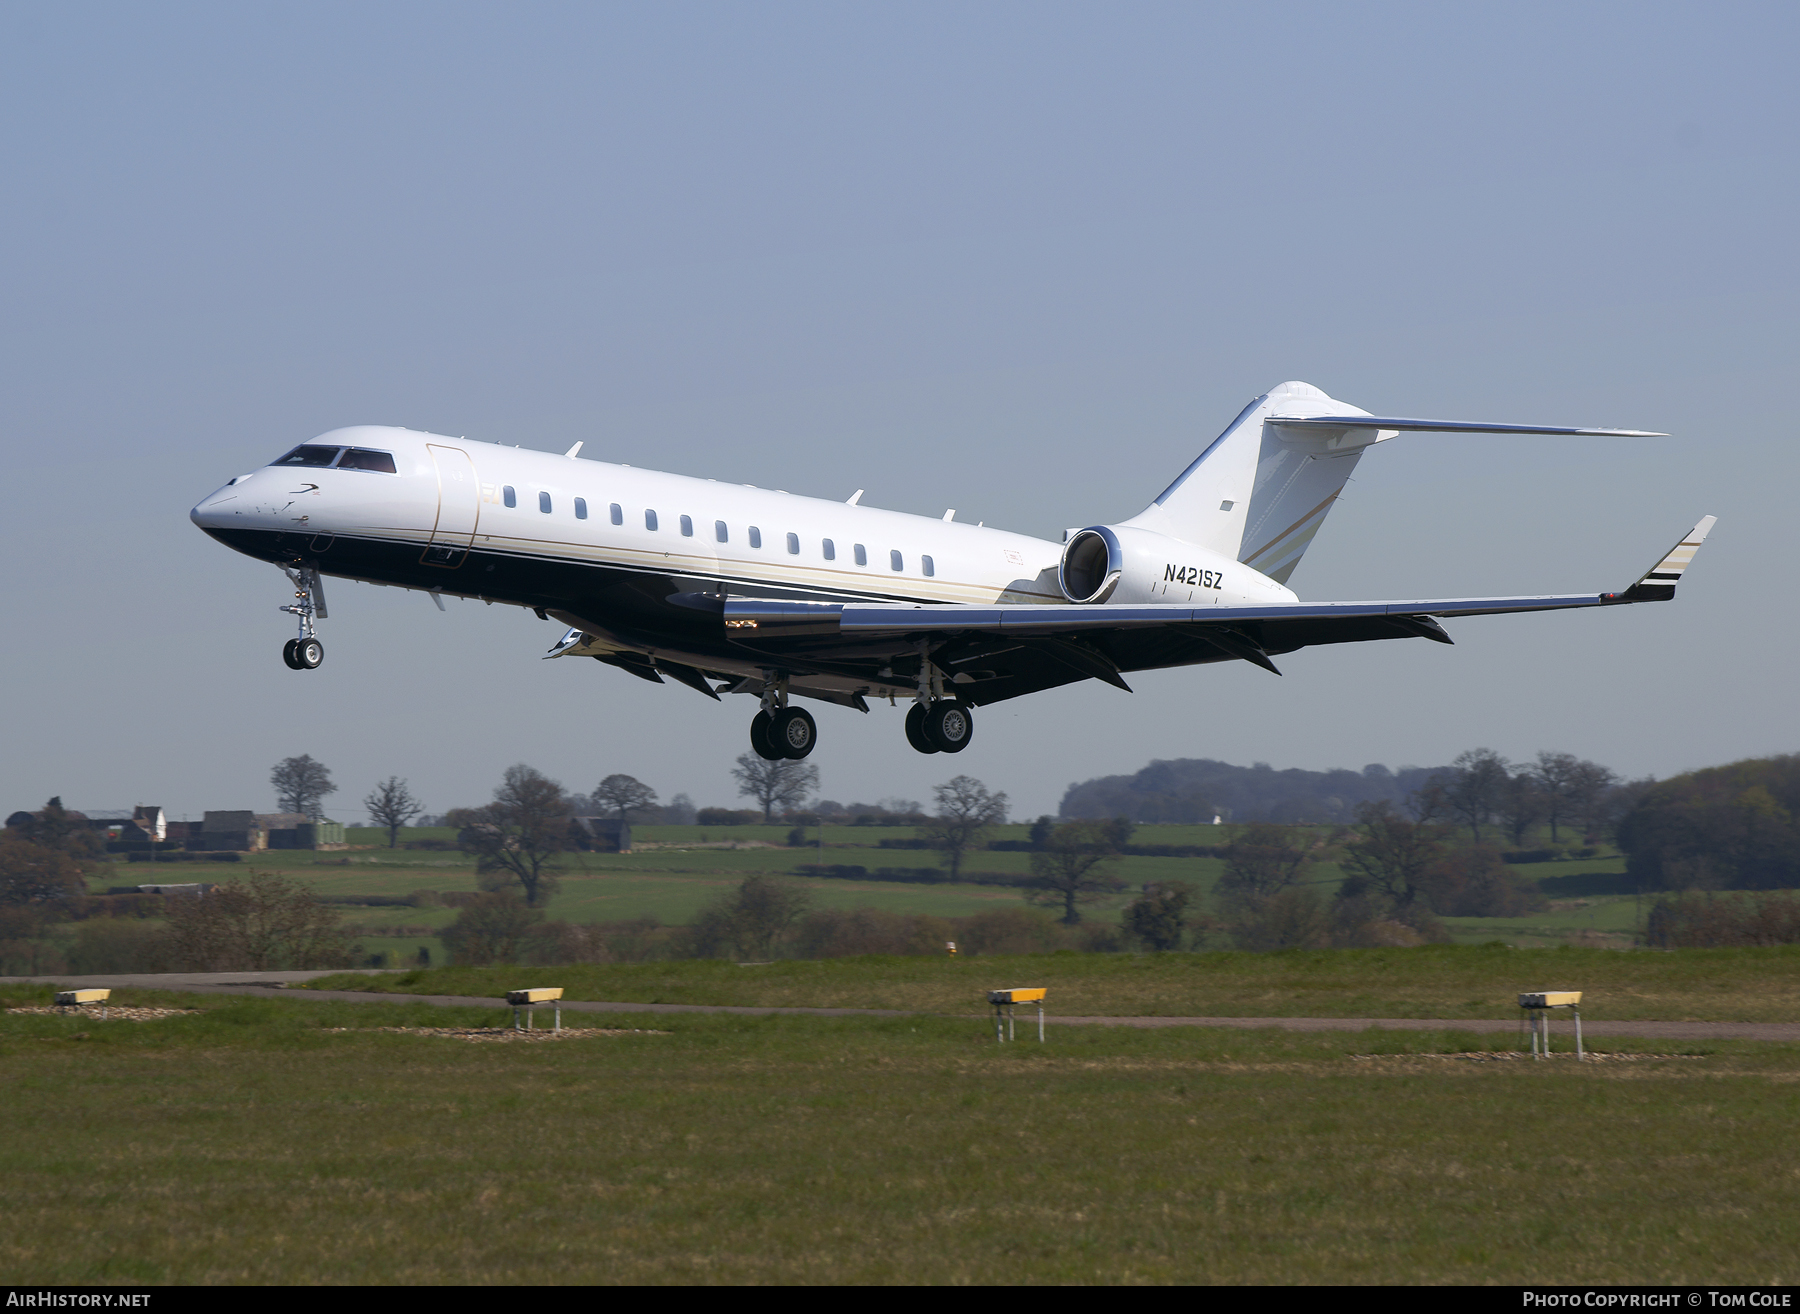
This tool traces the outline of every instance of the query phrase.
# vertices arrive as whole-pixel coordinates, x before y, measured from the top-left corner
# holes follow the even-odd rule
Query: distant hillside
[[[1400,799],[1446,768],[1401,767],[1397,772],[1377,763],[1358,771],[1343,769],[1327,771],[1277,770],[1262,762],[1246,768],[1211,759],[1181,759],[1153,762],[1135,774],[1103,777],[1071,785],[1063,797],[1059,814],[1064,818],[1108,818],[1122,815],[1141,822],[1207,823],[1217,814],[1231,822],[1350,822],[1359,802]]]

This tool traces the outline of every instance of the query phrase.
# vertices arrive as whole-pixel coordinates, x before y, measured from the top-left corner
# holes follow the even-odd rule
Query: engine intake
[[[1080,604],[1105,603],[1116,590],[1124,573],[1124,553],[1117,536],[1110,528],[1099,526],[1082,529],[1070,536],[1059,564],[1058,575],[1059,587],[1070,602]]]

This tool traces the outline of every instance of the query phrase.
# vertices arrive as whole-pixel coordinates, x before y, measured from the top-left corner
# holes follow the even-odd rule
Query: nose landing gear
[[[315,619],[326,619],[328,615],[318,570],[311,565],[281,566],[295,588],[295,602],[278,608],[283,612],[294,615],[298,620],[299,635],[284,644],[283,659],[285,664],[295,670],[316,669],[322,664],[324,649],[315,632]]]

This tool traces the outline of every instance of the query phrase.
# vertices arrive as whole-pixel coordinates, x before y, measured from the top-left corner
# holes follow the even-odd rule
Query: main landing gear
[[[803,759],[811,753],[817,742],[816,722],[804,708],[787,706],[787,682],[785,677],[769,671],[765,676],[762,708],[752,720],[750,734],[753,751],[766,760]]]
[[[297,616],[299,637],[287,641],[283,650],[283,660],[288,667],[297,670],[314,670],[322,664],[324,649],[315,632],[315,619],[325,619],[328,615],[320,578],[316,568],[309,565],[281,566],[295,588],[295,603],[278,608],[283,612]]]
[[[972,709],[956,701],[941,699],[930,704],[915,703],[908,712],[905,721],[906,738],[913,748],[922,753],[959,752],[968,746],[972,736]]]
[[[920,753],[957,753],[967,747],[972,737],[972,708],[945,695],[943,675],[931,661],[929,647],[921,642],[918,688],[914,704],[908,711],[905,721],[905,732],[909,744]]]

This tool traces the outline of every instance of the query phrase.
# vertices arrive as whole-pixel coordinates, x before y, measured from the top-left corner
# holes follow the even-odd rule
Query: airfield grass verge
[[[375,977],[349,974],[316,979],[310,987],[395,994],[496,996],[525,985],[561,985],[571,1000],[776,1007],[849,1007],[963,1014],[985,1008],[985,991],[1006,986],[1048,986],[1048,1011],[1068,1016],[1335,1017],[1476,1019],[1516,1018],[1518,992],[1546,988],[1584,990],[1583,1016],[1608,1020],[1723,1021],[1792,1021],[1800,1017],[1800,948],[1651,951],[1451,945],[1398,949],[1142,955],[1069,953],[964,958],[884,957],[793,960],[746,966],[716,960],[550,967],[451,967]]]
[[[1791,1129],[1800,1107],[1800,1046],[1609,1042],[1609,1051],[1688,1055],[1608,1064],[1464,1062],[1424,1057],[1485,1049],[1485,1038],[1446,1032],[1335,1034],[1067,1027],[1045,1044],[996,1045],[980,1022],[945,1018],[658,1017],[658,1031],[536,1045],[476,1045],[373,1028],[493,1023],[493,1010],[118,992],[121,1003],[195,1005],[201,1012],[142,1023],[10,1012],[0,1016],[0,1088],[11,1133],[0,1146],[0,1261],[14,1283],[846,1283],[850,1282],[1789,1283],[1795,1268],[1790,1226],[1800,1167]],[[582,1016],[583,1025],[633,1028],[641,1019]],[[15,1002],[43,1002],[48,992],[14,988]]]

